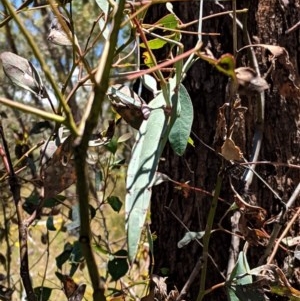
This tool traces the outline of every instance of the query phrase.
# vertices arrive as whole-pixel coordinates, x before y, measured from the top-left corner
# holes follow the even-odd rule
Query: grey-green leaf
[[[199,232],[189,232],[185,233],[184,237],[178,242],[177,247],[180,248],[181,248],[187,245],[192,241],[196,239],[200,239],[204,236],[205,232],[203,231]]]
[[[236,294],[236,286],[239,285],[245,285],[253,283],[252,276],[248,274],[250,270],[246,255],[244,252],[240,252],[238,258],[237,262],[230,275],[229,280],[226,285],[228,300],[233,301],[238,301],[240,300]]]
[[[182,156],[187,146],[189,137],[191,130],[194,115],[193,111],[193,107],[191,99],[185,87],[181,84],[179,88],[178,98],[179,100],[181,109],[180,114],[177,118],[173,126],[169,135],[169,140],[172,148],[176,154]]]
[[[42,97],[44,88],[40,77],[37,71],[31,63],[26,59],[11,52],[4,52],[0,54],[0,57],[2,61],[3,69],[6,75],[14,84],[35,94]]]
[[[159,161],[161,155],[169,135],[169,132],[176,118],[178,95],[175,91],[176,81],[171,78],[168,88],[170,101],[173,105],[171,116],[165,113],[164,109],[166,102],[163,93],[158,94],[149,104],[151,111],[149,118],[143,121],[137,135],[136,141],[132,151],[132,155],[127,172],[127,182],[126,187],[127,191],[125,203],[127,237],[128,243],[128,255],[131,262],[135,259],[141,233],[146,217],[150,202],[152,185],[155,181],[156,172]]]

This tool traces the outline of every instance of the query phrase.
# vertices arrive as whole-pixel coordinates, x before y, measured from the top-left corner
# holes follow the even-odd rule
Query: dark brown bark
[[[172,289],[174,285],[180,290],[188,279],[201,254],[201,248],[195,241],[180,249],[176,246],[186,231],[174,215],[192,231],[204,231],[211,198],[203,194],[191,192],[188,198],[184,197],[181,191],[175,189],[173,184],[164,184],[154,189],[151,212],[152,222],[151,229],[157,236],[154,246],[154,272],[161,275],[163,267],[168,269],[168,288]],[[300,159],[299,112],[300,91],[292,88],[285,93],[284,83],[290,84],[288,70],[282,65],[276,63],[277,72],[267,79],[270,84],[270,89],[266,94],[265,124],[262,150],[259,159],[285,163],[299,164]],[[298,75],[300,65],[300,33],[299,28],[288,35],[284,32],[300,20],[300,1],[282,1],[262,0],[255,1],[238,1],[239,8],[249,8],[247,25],[250,37],[257,36],[261,43],[279,45],[286,48]],[[190,94],[194,105],[194,117],[193,132],[209,145],[213,145],[218,108],[225,102],[225,90],[228,79],[202,60],[198,61],[191,69],[184,83]],[[195,148],[189,146],[183,157],[176,156],[168,146],[163,156],[167,159],[161,163],[159,170],[166,173],[177,181],[190,181],[189,184],[212,192],[215,186],[217,176],[222,162],[216,154],[204,146],[192,135],[195,142]],[[287,201],[300,179],[299,170],[283,167],[262,165],[257,168],[258,173]],[[231,235],[221,232],[217,232],[212,235],[210,253],[218,265],[218,270],[209,261],[209,265],[206,288],[223,281],[219,271],[226,273]],[[204,37],[204,42],[210,42],[216,57],[227,52],[232,52],[232,20],[228,15],[203,22],[203,32],[220,32],[220,36],[216,38]],[[242,104],[248,107],[245,124],[245,139],[239,139],[245,145],[239,145],[247,159],[251,157],[256,115],[256,101],[254,97],[242,100]],[[255,179],[248,192],[258,204],[268,211],[269,215],[278,213],[278,203],[272,193],[259,180]],[[188,2],[174,4],[175,11],[184,23],[198,18],[199,2]],[[266,51],[257,48],[257,56],[263,74],[271,66],[267,59]],[[263,251],[262,247],[250,247],[249,258],[251,266],[256,265]],[[221,197],[232,203],[232,193],[225,176]],[[218,12],[222,9],[216,4],[204,1],[204,15]],[[207,296],[205,300],[227,300],[224,289],[220,289]],[[186,300],[195,300],[199,289],[199,276],[193,283]],[[190,35],[183,38],[186,49],[194,47],[197,37]],[[217,209],[216,224],[229,206],[220,202]],[[165,11],[153,8],[150,19],[155,22]],[[250,58],[243,54],[238,61],[239,66],[246,62],[250,65]],[[238,47],[244,46],[243,35],[239,29]],[[224,226],[230,229],[228,219]],[[191,30],[197,31],[197,25],[193,26]],[[235,185],[242,184],[241,180],[237,181]],[[229,10],[231,5],[226,4]],[[245,244],[242,240],[241,247]]]

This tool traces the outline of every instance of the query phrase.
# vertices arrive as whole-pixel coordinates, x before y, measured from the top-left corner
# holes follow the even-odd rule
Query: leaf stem
[[[210,238],[214,220],[218,201],[219,195],[220,195],[221,187],[223,179],[222,171],[220,171],[217,177],[217,181],[216,183],[215,190],[210,209],[206,226],[205,233],[203,237],[203,242],[202,263],[202,267],[200,279],[200,287],[197,299],[197,301],[202,301],[204,296],[205,296],[205,286],[207,270],[208,256],[208,251]]]

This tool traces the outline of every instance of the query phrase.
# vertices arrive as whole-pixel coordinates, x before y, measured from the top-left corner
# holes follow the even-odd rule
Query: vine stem
[[[200,280],[200,286],[197,301],[202,301],[206,293],[205,290],[205,286],[207,270],[208,256],[208,251],[211,233],[215,216],[218,201],[221,189],[223,178],[222,171],[220,171],[217,177],[217,181],[216,183],[215,190],[210,209],[206,226],[205,233],[203,237],[203,246],[202,259],[201,257],[202,262],[202,266]]]

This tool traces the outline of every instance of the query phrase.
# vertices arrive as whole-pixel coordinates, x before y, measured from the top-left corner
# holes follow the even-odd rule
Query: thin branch
[[[39,109],[31,106],[26,105],[16,101],[11,100],[6,98],[0,97],[0,103],[15,109],[38,116],[46,120],[48,120],[67,125],[68,123],[65,117],[51,113]]]
[[[36,301],[36,296],[33,289],[29,272],[28,255],[28,247],[27,243],[28,231],[27,225],[24,223],[23,212],[20,190],[21,190],[21,186],[15,173],[11,159],[9,150],[1,122],[0,125],[0,133],[2,140],[7,162],[6,168],[8,168],[7,172],[9,173],[9,180],[8,180],[16,208],[18,224],[19,239],[20,251],[20,273],[22,280],[26,293],[28,301]]]
[[[104,46],[102,55],[100,60],[95,78],[96,85],[94,86],[94,90],[90,97],[83,117],[79,129],[79,135],[74,144],[74,150],[75,166],[77,177],[77,182],[76,186],[80,209],[80,236],[79,240],[81,244],[83,254],[85,258],[87,265],[94,292],[93,297],[93,301],[104,301],[105,297],[104,293],[105,289],[99,275],[99,270],[91,246],[91,236],[88,199],[89,195],[88,173],[86,163],[86,158],[89,140],[92,133],[98,122],[98,119],[102,109],[102,105],[109,85],[109,76],[114,57],[115,50],[117,43],[118,35],[121,22],[123,15],[125,0],[120,0],[113,8],[110,35]]]

